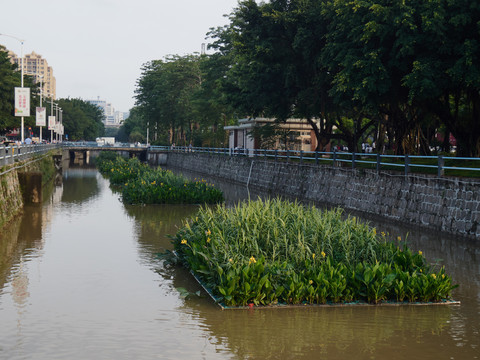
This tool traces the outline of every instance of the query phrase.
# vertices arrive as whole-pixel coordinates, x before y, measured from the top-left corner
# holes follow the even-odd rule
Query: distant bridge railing
[[[81,141],[77,142],[63,142],[62,145],[69,148],[97,148],[101,149],[120,148],[134,148],[147,149],[148,147],[147,145],[143,144],[125,143],[117,142],[113,144],[108,144],[98,143],[94,141]]]
[[[480,158],[460,157],[455,157],[442,155],[432,156],[404,155],[385,155],[377,153],[359,153],[339,151],[328,152],[314,151],[284,150],[244,149],[197,147],[189,147],[177,146],[173,147],[163,146],[150,146],[149,149],[164,151],[205,153],[229,156],[242,156],[252,158],[261,158],[279,161],[319,164],[324,164],[341,167],[349,167],[353,169],[368,169],[378,171],[391,171],[400,172],[406,175],[413,173],[422,173],[435,174],[439,176],[445,176],[480,177]]]

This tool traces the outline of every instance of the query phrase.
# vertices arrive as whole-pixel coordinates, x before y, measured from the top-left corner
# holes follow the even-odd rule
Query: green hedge
[[[193,271],[218,300],[228,306],[243,306],[250,303],[262,305],[311,303],[318,304],[363,301],[376,304],[383,301],[410,302],[419,301],[426,302],[447,300],[455,287],[443,268],[436,269],[428,265],[422,252],[413,253],[404,242],[395,243],[387,242],[385,234],[377,234],[376,230],[352,217],[344,217],[341,210],[321,211],[315,208],[277,199],[244,202],[233,208],[218,206],[214,209],[206,207],[201,209],[195,217],[185,222],[184,226],[173,239],[174,248],[182,264]]]

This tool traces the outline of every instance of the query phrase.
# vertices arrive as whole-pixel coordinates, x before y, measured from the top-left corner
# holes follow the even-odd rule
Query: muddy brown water
[[[460,286],[454,293],[455,300],[461,301],[461,306],[427,306],[271,309],[267,310],[221,310],[205,295],[182,298],[177,288],[182,287],[193,293],[201,289],[184,269],[167,266],[158,254],[171,247],[167,234],[174,234],[183,219],[196,213],[196,206],[125,206],[95,169],[71,168],[64,172],[63,179],[42,206],[26,208],[24,214],[13,221],[0,235],[0,359],[476,359],[480,357],[480,243],[389,223],[373,223],[381,231],[403,236],[408,233],[409,242],[414,249],[423,251],[429,261],[441,261]],[[246,190],[230,184],[218,183],[225,191],[229,204],[248,196]]]

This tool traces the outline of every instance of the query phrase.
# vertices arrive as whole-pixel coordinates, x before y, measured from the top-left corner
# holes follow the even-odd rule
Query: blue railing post
[[[319,151],[315,150],[315,162],[317,166],[318,164],[318,152]]]
[[[354,152],[352,152],[352,169],[355,169],[355,165],[356,153]]]
[[[438,163],[437,174],[439,177],[444,176],[444,159],[442,155],[439,155],[438,158]]]
[[[409,173],[410,167],[410,159],[408,155],[409,154],[405,154],[405,175],[406,177]]]
[[[278,151],[279,150],[275,149],[275,163],[277,161],[278,155]]]
[[[334,146],[333,155],[333,167],[337,166],[336,165],[337,159],[337,154],[336,149]]]
[[[303,162],[303,150],[301,150],[300,153],[300,164],[304,163]]]
[[[377,153],[376,156],[376,169],[377,173],[379,173],[381,168],[381,157],[380,153]]]
[[[289,151],[290,150],[286,149],[287,161],[288,163],[290,160],[290,158]]]

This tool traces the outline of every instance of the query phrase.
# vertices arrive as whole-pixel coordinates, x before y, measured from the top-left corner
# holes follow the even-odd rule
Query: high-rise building
[[[105,100],[101,100],[98,96],[96,100],[85,100],[88,102],[97,106],[102,109],[105,116],[104,124],[107,126],[117,127],[123,123],[124,119],[128,118],[130,112],[122,112],[116,111],[113,105]]]
[[[43,84],[42,87],[43,95],[51,98],[56,100],[56,80],[53,74],[53,68],[49,66],[47,60],[43,59],[41,55],[33,52],[24,56],[23,63],[23,70],[25,75],[33,76],[35,83],[40,83],[41,80]],[[21,58],[14,53],[10,51],[9,52],[10,57],[13,63],[17,64],[20,70],[21,64]]]
[[[100,97],[98,97],[97,100],[85,100],[88,102],[97,106],[102,109],[103,112],[105,117],[104,124],[108,126],[109,125],[114,125],[115,123],[115,118],[114,116],[115,110],[111,103],[108,103],[104,100],[100,100]]]

